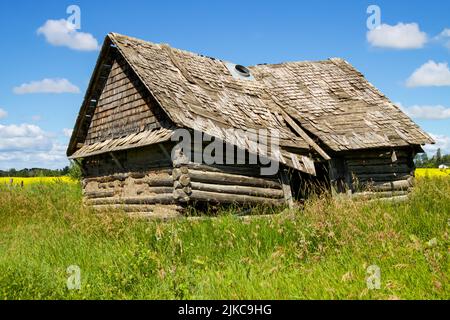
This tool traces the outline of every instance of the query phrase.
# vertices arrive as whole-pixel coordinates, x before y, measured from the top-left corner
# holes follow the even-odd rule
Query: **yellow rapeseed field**
[[[450,177],[450,169],[427,168],[417,168],[416,171],[416,177],[420,178],[421,177],[441,177],[445,176]]]
[[[33,184],[45,184],[59,182],[72,183],[76,182],[74,180],[69,177],[65,176],[61,177],[11,177],[0,177],[0,185],[5,184],[9,185],[11,182],[11,178],[12,180],[13,185],[20,185],[23,180],[24,187],[25,186]]]

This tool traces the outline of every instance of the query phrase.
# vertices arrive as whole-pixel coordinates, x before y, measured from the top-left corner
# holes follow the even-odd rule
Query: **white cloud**
[[[80,32],[76,30],[74,25],[66,20],[62,19],[58,20],[47,20],[44,25],[37,29],[37,33],[45,36],[47,42],[55,46],[65,46],[75,50],[85,51],[89,51],[98,50],[99,46],[97,40],[89,33]]]
[[[447,63],[437,63],[432,60],[430,60],[424,64],[413,72],[413,74],[407,79],[406,84],[407,87],[432,86],[450,86],[450,71]]]
[[[420,31],[418,23],[411,23],[407,24],[399,23],[397,25],[393,26],[386,24],[382,24],[374,29],[367,32],[367,40],[372,46],[377,47],[399,49],[415,49],[422,48],[428,40],[427,33]]]
[[[8,113],[4,110],[0,108],[0,119],[5,118],[7,117]]]
[[[448,48],[450,51],[450,28],[445,28],[439,35],[435,37],[436,40],[440,42],[443,42],[444,46]]]
[[[437,36],[440,38],[450,38],[450,28],[446,28]]]
[[[13,92],[16,94],[47,93],[79,93],[80,89],[68,80],[64,78],[60,79],[46,79],[48,78],[38,81],[33,81],[29,83],[25,83],[13,88]]]
[[[450,137],[445,135],[441,135],[429,133],[429,134],[433,139],[436,143],[433,145],[426,145],[424,146],[424,150],[430,155],[434,155],[436,152],[438,148],[440,148],[442,153],[445,154],[450,154]]]
[[[42,129],[35,125],[25,124],[17,125],[13,124],[11,125],[0,125],[0,152],[16,151],[21,150],[47,150],[51,145],[51,141],[49,137]]]
[[[51,169],[61,168],[68,164],[68,162],[65,154],[66,146],[60,143],[53,138],[52,134],[46,132],[36,125],[26,124],[14,125],[0,125],[0,169],[16,168],[16,169],[36,167],[53,168]]]
[[[73,129],[64,128],[63,131],[64,136],[69,137],[71,137],[73,130]]]
[[[396,103],[401,109],[405,113],[412,118],[419,119],[435,120],[446,119],[450,118],[450,108],[440,105],[422,105],[404,106],[400,103]]]

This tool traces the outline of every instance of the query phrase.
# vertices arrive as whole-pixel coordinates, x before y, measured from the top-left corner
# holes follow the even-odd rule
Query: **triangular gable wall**
[[[160,128],[167,119],[160,107],[152,100],[148,91],[135,75],[124,59],[118,54],[117,57],[113,63],[105,85],[99,98],[85,139],[84,144],[90,144],[101,141],[118,138],[135,133]]]

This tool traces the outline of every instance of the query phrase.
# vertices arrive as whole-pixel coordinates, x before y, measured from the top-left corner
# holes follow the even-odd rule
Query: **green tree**
[[[440,165],[442,161],[442,157],[441,150],[442,149],[438,148],[436,154],[436,165]]]
[[[70,165],[68,169],[68,176],[75,180],[76,180],[80,181],[82,177],[82,172],[80,167],[77,162],[71,161]]]

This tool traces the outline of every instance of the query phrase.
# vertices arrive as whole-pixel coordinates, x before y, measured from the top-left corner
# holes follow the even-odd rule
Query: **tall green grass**
[[[173,220],[165,223],[130,218],[118,211],[98,215],[81,205],[81,192],[79,186],[60,183],[49,185],[36,185],[21,189],[0,188],[0,298],[7,299],[444,299],[450,299],[449,268],[450,178],[425,178],[420,180],[409,201],[404,203],[365,203],[330,199],[326,197],[310,199],[305,204],[304,209],[263,218],[242,219],[235,216],[233,209],[225,210],[215,218]],[[68,290],[66,268],[71,265],[78,265],[81,269],[81,290]],[[381,271],[381,289],[369,290],[366,283],[367,269],[369,265],[377,265]]]

